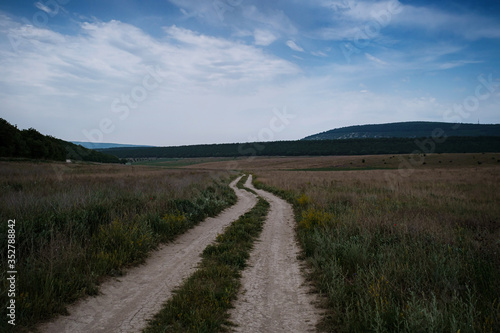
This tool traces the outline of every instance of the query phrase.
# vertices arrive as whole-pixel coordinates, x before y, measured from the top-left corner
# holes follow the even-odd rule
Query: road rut
[[[271,204],[270,212],[265,223],[263,231],[252,252],[248,264],[250,265],[242,272],[242,292],[235,303],[235,308],[230,311],[230,320],[237,325],[235,332],[303,332],[314,331],[320,317],[320,313],[314,305],[317,301],[314,295],[310,293],[303,277],[298,259],[299,249],[295,240],[294,225],[294,214],[290,204],[270,193],[260,190],[256,190],[250,182],[250,177],[245,186],[252,189]]]
[[[193,273],[201,259],[200,255],[204,248],[215,240],[216,236],[240,216],[249,211],[257,203],[254,194],[235,188],[239,178],[230,184],[238,197],[238,203],[227,209],[215,218],[209,218],[179,237],[174,242],[160,246],[159,250],[153,253],[143,265],[130,269],[124,277],[107,281],[100,286],[100,295],[86,298],[68,307],[70,316],[59,316],[54,320],[38,327],[41,332],[140,332],[147,324],[147,320],[161,310],[161,306],[171,295],[173,289],[180,285],[182,281]]]

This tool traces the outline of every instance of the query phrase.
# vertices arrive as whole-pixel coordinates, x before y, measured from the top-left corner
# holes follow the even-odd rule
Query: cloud
[[[330,10],[331,16],[330,25],[317,30],[314,34],[322,39],[333,40],[371,39],[380,37],[385,28],[394,29],[400,27],[415,29],[428,34],[445,33],[461,37],[467,40],[492,39],[500,39],[500,24],[496,19],[475,13],[471,10],[461,12],[455,11],[445,11],[434,6],[404,4],[396,0],[372,1],[359,0],[355,1],[351,0],[341,1],[317,0],[316,5]]]
[[[325,52],[321,51],[312,51],[311,54],[318,57],[326,57],[328,56]]]
[[[39,9],[47,13],[48,14],[52,15],[52,16],[57,14],[59,9],[59,5],[56,4],[56,6],[54,10],[40,2],[36,2],[34,5]]]
[[[487,38],[491,38],[495,39],[500,38],[500,24],[495,20],[473,13],[457,13],[445,12],[441,10],[433,8],[420,7],[405,5],[401,16],[395,18],[395,25],[414,27],[429,31],[443,31],[460,36],[468,40],[475,40]]]
[[[400,11],[386,18],[383,29],[356,44],[356,39],[371,22],[378,22],[376,14],[387,8],[391,1],[313,0],[309,2],[289,1],[285,10],[280,4],[265,5],[261,2],[221,1],[232,8],[217,12],[212,1],[169,0],[180,8],[168,15],[169,25],[161,28],[149,22],[137,27],[137,20],[117,14],[121,20],[103,21],[73,14],[69,30],[62,25],[63,17],[58,17],[57,30],[51,30],[52,24],[39,28],[0,12],[0,99],[2,103],[2,116],[24,128],[34,126],[50,134],[64,138],[85,140],[81,131],[99,128],[101,119],[111,119],[116,128],[103,139],[109,141],[164,145],[241,141],[269,125],[273,107],[286,106],[297,115],[296,121],[275,139],[294,139],[330,128],[358,124],[422,119],[439,120],[444,100],[461,103],[465,96],[454,93],[461,89],[466,95],[471,84],[471,71],[460,68],[485,62],[471,69],[486,72],[494,68],[494,42],[470,44],[473,39],[496,38],[498,22],[471,12],[453,12],[434,6],[402,5]],[[142,100],[127,107],[129,115],[123,119],[113,106],[114,99],[121,101],[139,92],[152,69],[163,81]],[[340,48],[341,44],[360,48],[348,65]],[[497,119],[494,106],[484,108],[481,104],[482,119]],[[452,81],[457,76],[464,78],[462,82]],[[432,74],[432,80],[425,79]]]
[[[341,1],[317,0],[317,4],[321,7],[328,8],[330,12],[329,26],[323,27],[317,30],[314,34],[321,39],[342,41],[340,40],[348,40],[371,39],[380,36],[382,29],[392,23],[393,19],[401,13],[402,7],[401,3],[395,0],[381,1],[355,1],[351,0]]]
[[[134,80],[135,76],[145,72],[147,66],[155,65],[161,67],[165,75],[178,78],[179,82],[188,82],[205,86],[262,80],[271,80],[277,76],[297,73],[298,69],[293,64],[264,53],[259,48],[235,42],[222,38],[212,37],[174,26],[164,28],[166,39],[156,39],[134,26],[117,21],[91,23],[85,22],[81,24],[80,34],[72,36],[26,25],[10,28],[4,28],[4,32],[10,34],[13,39],[20,41],[18,54],[13,53],[5,54],[9,47],[4,44],[2,53],[7,57],[3,60],[10,66],[3,66],[1,71],[8,76],[3,78],[4,82],[30,81],[34,84],[46,84],[52,80],[65,78],[69,81],[64,86],[69,87],[76,81],[88,80],[96,83],[113,82],[119,85],[124,82]],[[14,75],[17,70],[20,75]],[[24,79],[29,76],[29,80]]]
[[[440,66],[439,64],[439,68],[444,70],[459,67],[470,64],[476,64],[481,63],[484,61],[480,61],[462,60],[457,60],[459,61],[454,61],[443,63]]]
[[[179,7],[184,15],[184,19],[194,18],[202,22],[217,26],[224,26],[233,30],[248,30],[252,31],[256,29],[264,30],[277,35],[283,34],[288,35],[298,34],[298,30],[288,16],[281,9],[272,9],[266,8],[265,10],[260,6],[250,4],[246,1],[210,1],[188,0],[167,0],[171,3]]]
[[[182,76],[196,78],[196,82],[202,83],[205,87],[206,83],[223,84],[264,80],[270,80],[280,75],[293,74],[299,73],[297,67],[289,62],[267,55],[257,48],[223,39],[199,34],[187,29],[172,26],[164,29],[168,36],[177,43],[181,43],[182,48],[167,45],[171,55],[175,55],[175,62],[165,57],[164,64],[170,72],[179,72],[180,67]]]
[[[254,34],[255,44],[258,45],[267,46],[271,44],[275,41],[276,41],[278,37],[272,33],[271,32],[259,29],[255,29]]]
[[[247,20],[241,22],[248,24],[255,25],[257,24],[271,29],[286,35],[294,35],[298,33],[298,29],[296,28],[294,24],[285,13],[281,10],[269,10],[265,12],[261,10],[255,6],[251,5],[249,6],[243,6],[243,17]]]
[[[304,52],[304,49],[296,44],[297,43],[292,40],[288,40],[286,43],[287,46],[293,50],[299,52]]]
[[[104,140],[123,142],[130,141],[159,144],[181,144],[206,141],[196,134],[188,139],[180,129],[192,123],[193,130],[203,133],[220,134],[229,114],[237,114],[247,107],[255,104],[250,96],[247,103],[241,103],[243,97],[253,95],[257,87],[300,74],[300,69],[292,63],[264,52],[261,48],[219,37],[210,36],[175,26],[165,27],[163,36],[153,37],[135,26],[118,21],[82,23],[76,35],[67,35],[49,30],[26,25],[10,20],[0,24],[0,59],[0,98],[3,102],[2,116],[25,127],[40,126],[41,130],[48,129],[45,133],[68,139],[86,140],[82,133],[99,127],[100,121],[106,118],[112,119],[116,128],[113,132],[105,135]],[[153,68],[162,79],[162,83],[157,89],[147,92],[147,98],[139,103],[132,101],[128,118],[121,121],[121,113],[116,113],[112,102],[117,99],[122,100],[140,90],[149,74]],[[5,36],[9,36],[20,43],[15,51]],[[137,132],[139,128],[155,128],[156,133]],[[131,137],[130,132],[143,136]],[[207,140],[220,141],[213,136]],[[206,128],[213,122],[212,131]],[[163,142],[157,133],[163,133]],[[61,123],[65,126],[55,126]]]
[[[368,53],[365,53],[365,57],[372,62],[373,62],[380,65],[388,65],[387,63],[376,57]]]

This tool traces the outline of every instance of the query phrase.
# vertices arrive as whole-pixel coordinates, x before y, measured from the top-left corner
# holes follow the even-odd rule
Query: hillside
[[[471,137],[486,136],[500,136],[500,124],[483,125],[477,124],[458,124],[439,122],[399,122],[392,123],[369,125],[361,125],[339,128],[327,131],[306,137],[302,140],[326,140],[349,139],[382,138],[408,138],[431,137],[434,129],[442,129],[447,136]]]
[[[32,128],[25,130],[20,130],[5,120],[0,117],[0,157],[38,159],[63,161],[67,159],[83,161],[107,163],[119,163],[120,161],[117,157],[85,148],[66,141],[42,134]]]
[[[395,138],[353,139],[331,140],[308,140],[246,143],[198,145],[171,147],[133,148],[118,148],[102,150],[107,153],[122,158],[181,158],[204,157],[231,157],[254,156],[294,156],[351,155],[389,154],[408,154],[418,150],[424,153],[467,153],[500,152],[500,136],[481,137],[450,137],[439,143],[423,141],[429,139]]]

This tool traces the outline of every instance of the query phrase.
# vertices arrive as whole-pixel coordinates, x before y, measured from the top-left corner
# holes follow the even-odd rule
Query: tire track
[[[295,240],[293,209],[290,204],[270,193],[253,188],[250,176],[245,186],[255,191],[272,205],[261,235],[250,257],[249,266],[242,274],[242,292],[235,303],[235,308],[230,311],[230,320],[237,325],[235,332],[301,332],[316,331],[315,327],[319,320],[320,313],[313,304],[317,302],[315,296],[310,293],[305,283],[297,257],[299,250]]]
[[[208,218],[192,229],[177,238],[174,242],[161,246],[159,250],[153,253],[143,265],[130,269],[124,277],[107,281],[100,286],[100,295],[95,297],[88,297],[68,307],[70,316],[61,316],[50,322],[43,324],[39,327],[39,332],[139,332],[146,327],[147,321],[156,313],[161,310],[161,306],[171,295],[173,289],[180,285],[183,280],[193,273],[201,259],[200,255],[204,248],[215,240],[217,234],[221,233],[230,224],[252,208],[257,201],[254,195],[246,191],[236,188],[236,184],[241,177],[231,183],[230,187],[234,190],[238,198],[238,203],[227,209],[215,218]]]

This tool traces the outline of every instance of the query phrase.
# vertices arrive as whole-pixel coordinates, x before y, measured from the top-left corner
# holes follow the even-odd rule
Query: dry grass
[[[330,313],[323,326],[329,331],[363,332],[367,331],[386,332],[398,331],[415,332],[491,332],[500,330],[499,286],[497,282],[500,271],[500,191],[500,167],[474,163],[471,156],[455,156],[456,161],[461,159],[461,166],[453,168],[436,167],[407,170],[380,170],[321,172],[256,170],[257,179],[294,203],[299,223],[298,234],[307,259],[313,269],[313,278],[319,290],[327,296]]]
[[[18,278],[17,311],[16,326],[30,325],[59,313],[64,313],[65,305],[87,294],[96,294],[98,282],[108,275],[119,275],[126,266],[142,262],[151,250],[163,241],[168,241],[193,226],[207,216],[213,216],[236,201],[235,193],[227,187],[229,173],[221,172],[185,170],[165,170],[143,167],[112,165],[29,163],[0,162],[0,219],[16,219],[16,246]],[[7,249],[7,227],[5,222],[0,229],[3,249]],[[6,278],[4,270],[0,275],[2,288],[6,288]],[[6,293],[1,294],[1,303],[8,302]],[[0,254],[2,262],[6,262],[6,251]],[[0,330],[6,325],[6,321],[1,321]]]
[[[500,153],[486,153],[484,154],[437,154],[417,155],[373,155],[351,156],[287,157],[267,157],[241,158],[230,161],[209,162],[188,166],[188,168],[221,170],[225,168],[247,170],[291,170],[314,169],[352,169],[369,168],[392,169],[405,168],[409,165],[413,168],[419,168],[428,169],[433,168],[498,166],[500,166]]]

